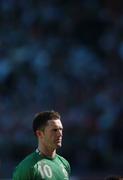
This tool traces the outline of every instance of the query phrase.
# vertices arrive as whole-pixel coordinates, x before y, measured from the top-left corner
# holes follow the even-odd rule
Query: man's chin
[[[58,143],[57,146],[57,148],[60,148],[62,145],[62,143]]]

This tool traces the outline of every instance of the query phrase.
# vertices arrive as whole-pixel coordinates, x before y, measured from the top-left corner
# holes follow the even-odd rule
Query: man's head
[[[55,149],[59,147],[61,147],[62,141],[62,133],[63,127],[60,118],[61,118],[59,113],[54,111],[43,111],[45,112],[40,112],[37,114],[36,115],[33,121],[33,129],[34,133],[38,138],[42,145],[46,146],[48,148]]]

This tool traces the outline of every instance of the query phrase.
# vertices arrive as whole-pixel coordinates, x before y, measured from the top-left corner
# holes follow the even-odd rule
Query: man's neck
[[[41,154],[47,157],[54,158],[56,154],[56,150],[54,150],[42,147],[38,147],[38,149],[40,153]]]

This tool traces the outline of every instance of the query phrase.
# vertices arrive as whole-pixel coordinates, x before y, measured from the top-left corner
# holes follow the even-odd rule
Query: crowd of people
[[[14,165],[28,152],[34,148],[35,139],[30,138],[32,133],[31,120],[36,111],[53,109],[62,113],[62,120],[65,125],[64,136],[64,145],[62,149],[62,153],[70,161],[74,173],[83,173],[89,170],[115,169],[121,170],[123,163],[123,141],[122,137],[123,131],[123,125],[122,121],[123,115],[123,84],[122,80],[123,74],[123,36],[122,32],[123,26],[122,1],[109,1],[93,0],[93,2],[88,0],[67,1],[47,0],[44,1],[36,0],[27,1],[23,0],[19,1],[13,0],[1,0],[0,11],[0,107],[0,144],[1,154],[0,161],[1,177],[9,176],[12,172]]]

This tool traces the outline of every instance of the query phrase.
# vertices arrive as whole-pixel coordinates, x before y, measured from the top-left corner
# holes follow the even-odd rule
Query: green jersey
[[[70,176],[70,166],[67,160],[57,154],[56,155],[52,160],[51,158],[41,155],[40,153],[37,149],[36,151],[29,155],[17,166],[13,175],[13,180],[69,180]]]

